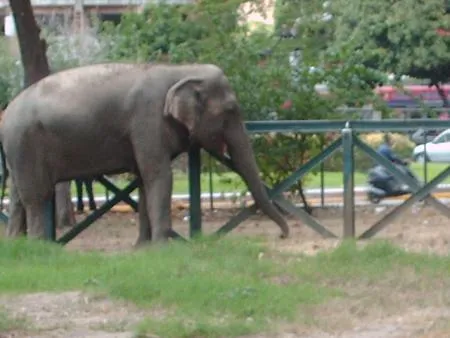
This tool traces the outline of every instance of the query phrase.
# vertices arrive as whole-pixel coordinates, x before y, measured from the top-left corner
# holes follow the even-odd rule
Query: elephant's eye
[[[203,102],[203,98],[202,94],[200,90],[194,90],[194,94],[195,98],[197,101],[197,102],[201,103]]]

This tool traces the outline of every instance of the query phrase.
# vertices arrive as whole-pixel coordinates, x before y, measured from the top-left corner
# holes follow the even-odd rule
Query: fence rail
[[[373,120],[368,121],[362,120],[355,120],[351,121],[341,120],[332,120],[326,121],[322,120],[294,121],[289,120],[267,121],[254,121],[245,123],[247,130],[251,133],[293,132],[313,133],[336,132],[342,131],[346,126],[354,132],[399,131],[408,131],[420,128],[428,130],[435,129],[450,128],[450,121],[442,120],[420,118],[407,120],[401,119],[395,119]]]

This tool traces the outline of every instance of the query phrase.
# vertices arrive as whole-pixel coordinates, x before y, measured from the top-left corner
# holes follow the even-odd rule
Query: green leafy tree
[[[439,90],[439,85],[450,79],[450,36],[445,33],[450,31],[450,18],[446,9],[445,2],[441,0],[409,0],[375,1],[363,0],[356,3],[348,0],[333,0],[332,5],[332,11],[336,25],[334,47],[341,48],[345,46],[356,51],[362,51],[364,64],[370,67],[393,73],[399,78],[403,75],[429,80],[430,85],[436,85]],[[443,94],[444,104],[448,106],[448,101]]]
[[[130,59],[142,61],[150,61],[167,60],[171,62],[187,62],[196,60],[215,45],[220,46],[219,42],[236,32],[239,16],[237,9],[246,1],[238,0],[231,0],[218,2],[211,0],[201,0],[194,4],[174,5],[165,3],[151,5],[147,5],[142,13],[129,12],[124,15],[119,25],[115,26],[110,23],[103,25],[103,37],[111,39],[109,59]]]
[[[275,3],[274,15],[275,25],[275,31],[279,34],[293,34],[296,36],[291,38],[289,42],[285,43],[286,47],[293,49],[298,46],[307,46],[308,48],[304,48],[305,58],[319,58],[320,53],[324,50],[333,39],[334,23],[333,17],[329,14],[329,1],[317,0],[277,0]]]

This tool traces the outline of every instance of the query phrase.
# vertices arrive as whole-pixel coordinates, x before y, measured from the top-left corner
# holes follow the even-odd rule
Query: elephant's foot
[[[148,246],[152,244],[151,239],[143,238],[139,237],[136,241],[134,245],[133,246],[134,249],[139,249],[148,247]]]
[[[145,214],[140,213],[139,216],[140,220],[139,221],[139,233],[138,238],[135,244],[135,247],[139,247],[148,245],[152,240],[152,230],[150,225],[147,219]]]
[[[31,227],[28,229],[28,233],[27,235],[29,239],[45,239],[45,232],[43,227],[39,226],[33,226],[35,227]]]
[[[9,221],[6,228],[6,234],[5,232],[6,237],[10,238],[14,238],[25,237],[27,234],[26,224],[25,221],[25,217],[19,217],[19,219],[18,219],[14,217],[10,217]]]
[[[45,239],[45,229],[47,220],[45,213],[46,202],[45,201],[41,202],[37,202],[33,204],[26,206],[26,215],[27,235],[29,239]]]
[[[26,236],[26,230],[21,227],[18,229],[14,227],[8,226],[6,229],[5,237],[13,239],[17,238],[24,237]]]
[[[169,241],[171,232],[170,229],[162,229],[158,231],[154,231],[154,233],[151,240],[153,244],[163,244],[168,242]]]
[[[145,227],[141,227],[140,230],[139,236],[134,245],[135,248],[139,248],[148,246],[151,242],[152,240],[151,231],[149,228]]]

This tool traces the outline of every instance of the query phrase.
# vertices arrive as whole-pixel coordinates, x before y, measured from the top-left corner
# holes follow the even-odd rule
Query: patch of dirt
[[[323,312],[317,314],[316,320],[321,322],[316,329],[300,325],[289,325],[284,328],[281,333],[261,334],[245,336],[240,338],[442,338],[450,336],[450,308],[438,308],[434,307],[422,308],[417,308],[413,307],[404,309],[401,313],[391,314],[384,314],[377,316],[369,316],[368,314],[361,317],[346,310],[350,303],[331,302],[322,308]]]
[[[9,314],[13,318],[25,318],[30,325],[25,332],[11,332],[5,337],[36,338],[129,338],[133,337],[132,327],[146,316],[164,316],[164,311],[156,310],[143,312],[131,305],[120,302],[114,302],[105,298],[75,291],[60,293],[36,293],[19,296],[0,297],[0,304]]]
[[[450,313],[449,309],[439,309],[433,308],[417,309],[411,308],[400,315],[388,316],[381,319],[374,319],[372,318],[360,323],[352,329],[333,333],[325,332],[327,331],[311,332],[300,329],[292,329],[280,334],[246,336],[245,338],[442,338],[450,336],[450,329],[448,325],[450,318]],[[435,331],[435,326],[447,321],[447,329]]]
[[[448,218],[429,206],[418,206],[405,212],[374,237],[386,239],[410,251],[446,254],[450,253],[450,231],[448,231]],[[287,239],[279,239],[280,232],[276,224],[262,215],[257,214],[241,224],[226,236],[257,236],[266,240],[274,248],[278,250],[311,254],[315,254],[320,251],[332,249],[340,244],[341,239],[326,239],[298,220],[288,218],[288,222],[291,229],[291,236]],[[132,250],[133,246],[138,234],[137,215],[132,213],[108,213],[66,246],[71,250],[97,250],[109,252]],[[342,209],[336,208],[316,209],[313,216],[329,230],[341,238],[343,231]],[[356,209],[356,235],[358,236],[392,209],[384,207],[368,207]],[[234,209],[219,209],[214,211],[204,210],[203,215],[203,230],[206,234],[214,232],[240,210]],[[188,211],[174,208],[173,217],[173,228],[184,236],[188,236],[189,230]],[[359,245],[364,245],[371,240],[361,240]],[[59,234],[68,230],[64,228]]]

